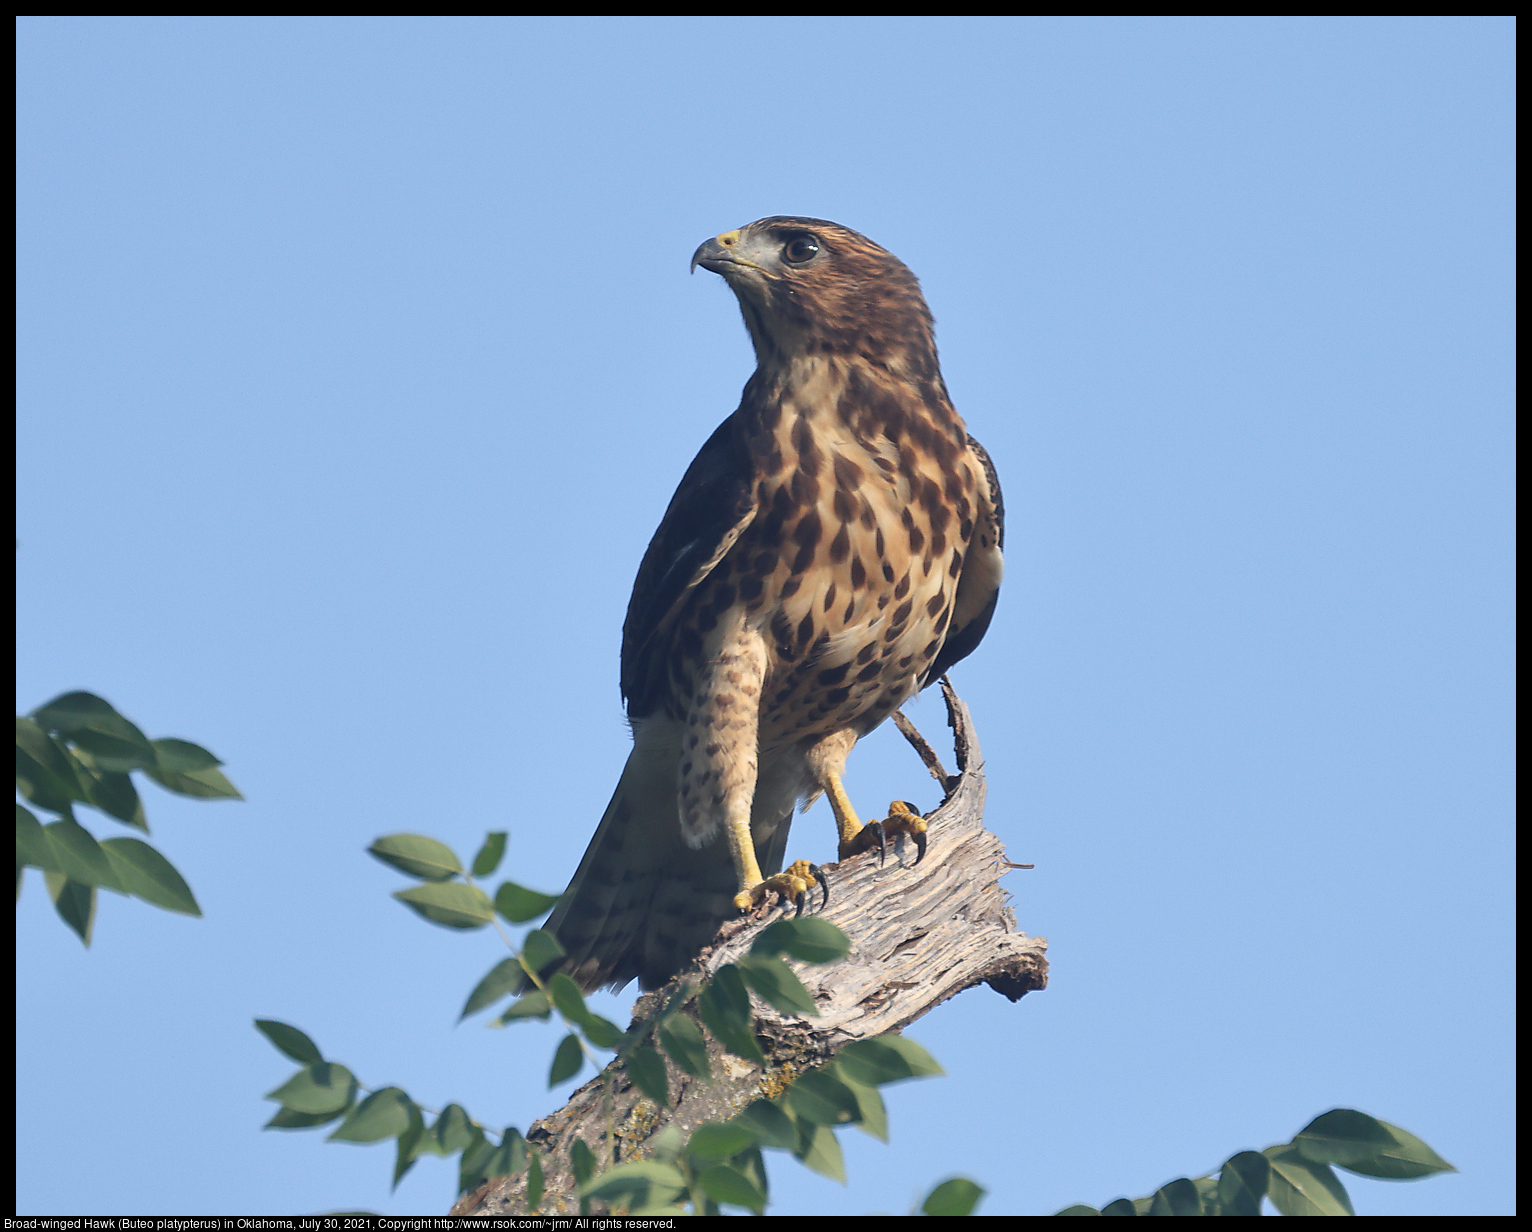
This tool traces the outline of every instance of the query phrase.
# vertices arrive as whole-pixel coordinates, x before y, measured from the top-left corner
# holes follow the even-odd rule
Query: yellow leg
[[[730,845],[734,864],[740,883],[742,892],[751,889],[763,881],[751,832],[748,814],[741,817],[731,817],[726,824],[728,840]]]
[[[905,801],[892,801],[886,819],[861,825],[850,805],[838,776],[831,776],[831,785],[828,792],[840,835],[839,855],[841,860],[876,847],[882,864],[885,855],[887,838],[903,833],[911,835],[917,850],[916,865],[923,859],[927,846],[927,830],[925,821],[916,808]]]
[[[826,774],[827,783],[826,794],[835,818],[842,851],[842,858],[846,853],[846,848],[863,828],[851,803],[840,775],[833,773]]]
[[[796,903],[798,916],[802,914],[810,890],[817,883],[823,890],[823,904],[827,904],[829,895],[828,884],[822,872],[808,861],[800,860],[771,878],[762,878],[747,818],[729,821],[727,828],[729,840],[742,891],[734,899],[736,907],[747,911],[764,902],[768,895],[774,893]]]

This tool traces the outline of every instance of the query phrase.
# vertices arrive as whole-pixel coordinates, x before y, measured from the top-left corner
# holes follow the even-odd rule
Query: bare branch
[[[1013,1001],[1047,985],[1046,941],[1021,934],[998,879],[1013,868],[999,839],[982,824],[986,790],[982,755],[968,710],[944,678],[943,682],[959,772],[947,777],[931,748],[903,715],[895,715],[901,730],[946,790],[945,800],[927,819],[930,847],[917,869],[913,843],[905,836],[893,841],[883,868],[872,851],[825,868],[832,896],[823,916],[846,932],[852,947],[848,957],[823,967],[791,963],[821,1011],[818,1019],[793,1018],[757,1002],[757,1035],[769,1062],[764,1070],[708,1044],[714,1079],[709,1083],[667,1066],[673,1106],[661,1110],[639,1093],[619,1066],[610,1067],[616,1160],[607,1153],[608,1115],[600,1077],[579,1088],[562,1109],[534,1123],[526,1138],[544,1154],[545,1193],[540,1209],[552,1213],[577,1211],[568,1152],[576,1136],[592,1147],[600,1166],[648,1154],[653,1136],[671,1124],[686,1135],[703,1122],[728,1118],[754,1098],[775,1095],[851,1041],[899,1030],[963,990],[984,982]],[[788,908],[772,907],[728,924],[681,980],[696,980],[745,955],[758,932]],[[527,1176],[490,1180],[453,1206],[452,1214],[487,1215],[525,1213]],[[640,998],[634,1008],[635,1023],[655,1013],[675,991],[677,982]]]

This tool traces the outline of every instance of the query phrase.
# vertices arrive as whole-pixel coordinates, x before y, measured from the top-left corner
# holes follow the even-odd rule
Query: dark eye
[[[805,233],[794,236],[787,241],[782,251],[783,258],[788,264],[800,265],[809,261],[820,252],[819,242],[814,236]]]

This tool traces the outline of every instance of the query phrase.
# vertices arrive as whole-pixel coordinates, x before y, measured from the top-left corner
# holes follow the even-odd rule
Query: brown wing
[[[996,607],[1003,573],[1004,519],[1003,497],[997,473],[986,449],[970,434],[967,443],[980,465],[984,481],[978,494],[978,514],[973,537],[964,560],[953,607],[953,616],[943,644],[921,682],[922,687],[939,678],[951,667],[976,649],[988,628]]]
[[[756,515],[754,463],[738,432],[736,415],[720,424],[688,467],[641,562],[623,627],[621,687],[630,718],[644,717],[661,706],[667,681],[667,633],[690,593],[705,579]]]

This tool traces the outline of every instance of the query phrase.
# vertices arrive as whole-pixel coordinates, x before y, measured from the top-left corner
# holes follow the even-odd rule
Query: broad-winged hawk
[[[623,630],[620,682],[635,741],[621,779],[568,891],[546,925],[568,951],[564,967],[582,987],[662,984],[707,944],[723,921],[775,891],[800,902],[819,870],[802,861],[781,873],[792,810],[826,792],[836,817],[842,858],[866,847],[875,827],[860,824],[841,783],[845,760],[854,743],[980,643],[995,608],[1002,573],[1003,509],[995,468],[954,409],[939,370],[932,320],[916,279],[891,253],[850,229],[817,219],[776,216],[717,236],[698,247],[692,264],[722,275],[737,297],[758,359],[738,409],[714,431],[686,472],[640,565]],[[920,818],[896,809],[878,829],[926,840]]]

